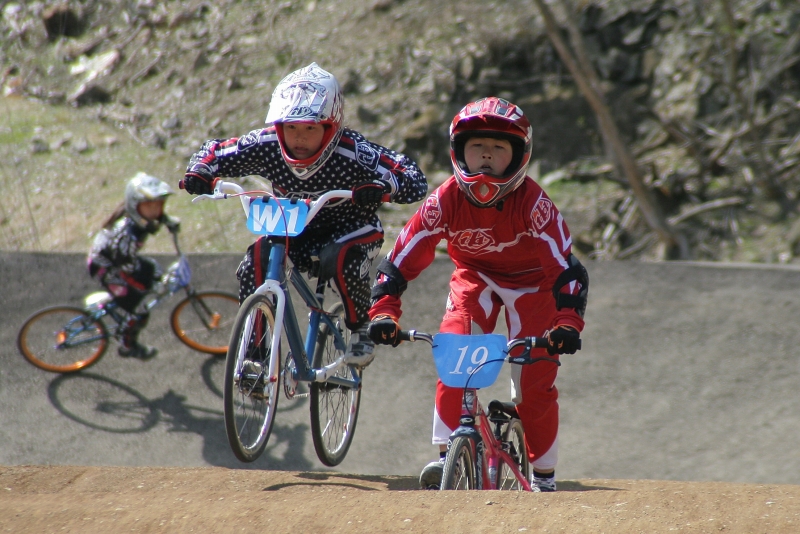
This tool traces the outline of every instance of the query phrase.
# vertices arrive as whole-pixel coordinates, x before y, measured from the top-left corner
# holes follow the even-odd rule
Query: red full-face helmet
[[[479,207],[492,207],[519,187],[525,179],[532,152],[532,127],[519,107],[503,99],[495,97],[489,97],[478,100],[467,105],[454,117],[450,129],[451,160],[455,177],[460,187],[470,202]],[[470,137],[483,137],[503,139],[511,143],[513,155],[512,160],[501,177],[481,172],[470,173],[464,158],[464,150],[466,142]]]

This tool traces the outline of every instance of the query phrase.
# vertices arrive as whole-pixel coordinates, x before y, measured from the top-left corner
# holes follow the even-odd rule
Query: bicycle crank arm
[[[328,365],[324,367],[315,370],[314,373],[315,374],[314,379],[315,382],[325,382],[334,375],[339,368],[344,365],[343,361],[345,356],[339,356],[335,361]]]

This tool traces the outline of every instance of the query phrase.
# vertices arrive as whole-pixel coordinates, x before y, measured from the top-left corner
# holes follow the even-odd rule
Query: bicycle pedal
[[[306,398],[310,395],[307,393],[296,393],[292,398],[295,399]]]

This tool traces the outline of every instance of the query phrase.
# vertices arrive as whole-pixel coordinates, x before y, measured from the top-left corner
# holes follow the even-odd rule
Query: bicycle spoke
[[[480,466],[475,466],[475,458],[473,452],[473,444],[471,439],[465,436],[458,436],[452,442],[448,451],[443,470],[441,490],[463,490],[480,489],[476,487],[476,473]]]
[[[275,325],[272,304],[264,295],[252,295],[242,305],[235,322],[226,361],[225,381],[223,395],[226,432],[234,454],[243,462],[252,462],[263,453],[270,435],[277,406],[280,375],[272,372],[271,364],[275,356],[280,360],[280,353],[273,354],[270,344]]]
[[[348,388],[328,382],[312,384],[310,397],[311,403],[311,428],[315,449],[320,460],[324,465],[333,466],[338,465],[346,456],[354,435],[360,405],[361,387]],[[327,324],[321,327],[312,367],[320,368],[333,362],[342,355],[348,343],[350,332],[344,325],[344,309],[341,303],[336,303],[329,313],[336,316],[334,323],[337,333],[341,333],[341,339],[337,341],[337,337]],[[353,370],[346,365],[337,370],[335,376],[349,380],[360,379],[361,372]]]
[[[43,370],[61,373],[73,372],[88,368],[99,361],[108,346],[108,335],[105,327],[101,321],[95,319],[80,308],[69,306],[56,306],[41,310],[27,319],[18,333],[17,344],[19,351],[30,363]]]
[[[522,425],[518,419],[512,418],[509,422],[503,440],[503,445],[511,460],[524,479],[528,480],[530,469],[526,446],[524,440],[524,433]],[[511,467],[502,461],[497,472],[498,480],[498,489],[503,489],[520,491],[525,488],[517,478]]]
[[[193,349],[204,353],[221,355],[227,352],[229,338],[232,326],[237,314],[239,306],[238,298],[232,294],[221,292],[207,291],[192,294],[177,304],[172,313],[170,323],[173,331],[180,341]]]

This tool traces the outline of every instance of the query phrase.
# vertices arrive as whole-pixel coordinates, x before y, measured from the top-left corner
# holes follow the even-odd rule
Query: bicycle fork
[[[451,446],[455,438],[462,436],[467,437],[474,447],[475,482],[477,488],[484,488],[484,467],[485,445],[484,440],[477,425],[476,415],[481,408],[478,401],[477,390],[465,389],[462,401],[462,413],[459,422],[459,427],[451,433],[447,444],[448,454],[450,453]]]

